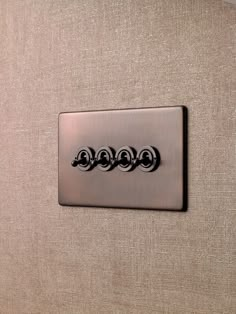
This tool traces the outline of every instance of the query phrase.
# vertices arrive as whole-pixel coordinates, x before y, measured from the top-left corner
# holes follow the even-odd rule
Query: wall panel
[[[100,0],[47,0],[8,0],[0,0],[0,134],[1,138],[0,161],[0,313],[103,313],[152,313],[199,314],[218,313],[233,314],[236,310],[235,233],[236,229],[235,122],[235,36],[236,7],[218,0],[159,0]],[[57,204],[57,116],[60,111],[166,106],[185,105],[189,111],[189,209],[186,213],[159,211],[73,208],[61,207]]]

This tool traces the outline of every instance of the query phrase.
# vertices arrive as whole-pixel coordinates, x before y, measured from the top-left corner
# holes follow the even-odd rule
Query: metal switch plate
[[[73,206],[107,207],[175,210],[186,210],[187,204],[187,110],[184,106],[170,107],[101,111],[63,113],[59,114],[59,175],[58,179],[59,187],[59,204]],[[142,147],[149,145],[157,148],[161,156],[160,166],[153,172],[143,172],[137,168],[129,172],[120,171],[117,167],[110,171],[101,171],[96,167],[90,171],[81,171],[78,167],[74,168],[70,165],[80,147],[92,147],[95,151],[104,146],[108,146],[118,150],[123,146],[131,146],[138,150]]]

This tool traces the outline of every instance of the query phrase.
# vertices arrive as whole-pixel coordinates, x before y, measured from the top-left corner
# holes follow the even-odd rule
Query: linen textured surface
[[[0,0],[0,189],[0,313],[7,314],[76,314],[110,313],[160,314],[232,314],[236,312],[236,203],[235,150],[236,136],[235,91],[236,7],[220,0],[6,0]],[[189,111],[189,207],[187,212],[60,207],[57,202],[57,121],[59,111],[71,111],[168,106],[185,105]]]

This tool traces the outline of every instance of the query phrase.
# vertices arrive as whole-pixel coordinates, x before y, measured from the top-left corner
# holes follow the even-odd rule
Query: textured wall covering
[[[40,314],[109,313],[231,314],[236,312],[236,185],[235,164],[236,121],[235,72],[236,7],[218,0],[25,0],[0,0],[0,211],[0,314]],[[60,111],[156,106],[185,105],[189,108],[189,209],[187,213],[158,211],[74,208],[60,207],[57,203],[57,116]]]

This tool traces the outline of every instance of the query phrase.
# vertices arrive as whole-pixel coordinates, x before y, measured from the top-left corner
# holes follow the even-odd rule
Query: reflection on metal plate
[[[168,107],[82,112],[63,113],[59,114],[59,172],[58,181],[59,204],[71,206],[134,208],[171,210],[185,210],[187,206],[187,110],[184,106]]]

